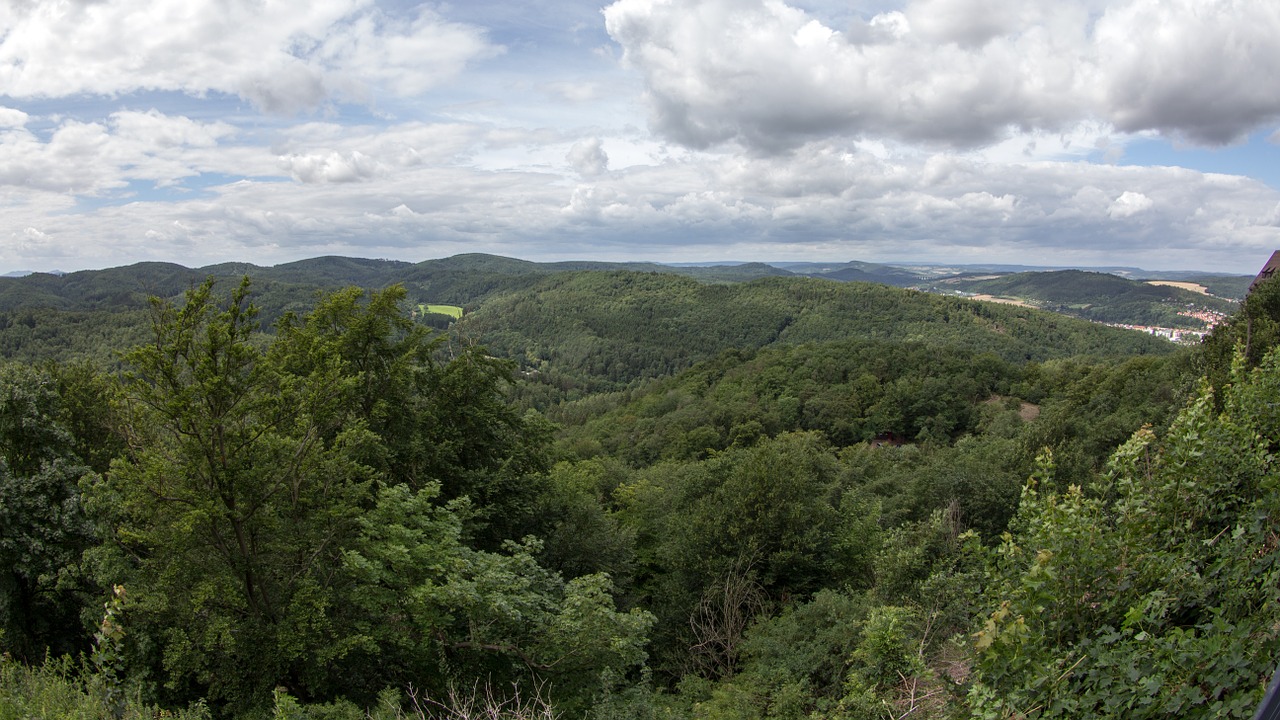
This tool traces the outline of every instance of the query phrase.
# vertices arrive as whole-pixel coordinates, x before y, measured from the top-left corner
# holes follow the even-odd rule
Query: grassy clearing
[[[463,314],[463,308],[457,306],[436,304],[419,304],[418,309],[420,313],[428,314],[426,313],[447,315],[459,320]]]

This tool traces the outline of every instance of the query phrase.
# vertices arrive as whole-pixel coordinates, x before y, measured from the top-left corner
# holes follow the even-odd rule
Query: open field
[[[451,305],[429,304],[421,304],[417,307],[420,313],[426,313],[447,315],[459,320],[463,314],[463,308]]]
[[[1036,307],[1023,301],[1015,299],[998,297],[986,294],[979,294],[971,297],[971,299],[1004,304],[1014,305],[1024,307]]]
[[[1161,286],[1171,286],[1206,295],[1210,294],[1205,286],[1191,282],[1170,281],[1160,280],[1150,280],[1146,284]]]

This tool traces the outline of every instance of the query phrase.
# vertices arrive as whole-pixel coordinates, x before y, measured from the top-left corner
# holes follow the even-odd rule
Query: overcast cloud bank
[[[529,258],[1004,261],[1034,264],[1113,264],[1252,272],[1280,243],[1280,191],[1247,171],[1227,175],[1178,166],[1191,148],[1243,143],[1262,157],[1274,151],[1280,114],[1280,4],[1265,0],[1076,1],[922,0],[841,15],[819,1],[797,4],[757,0],[620,0],[606,7],[556,0],[513,11],[513,18],[447,6],[349,0],[286,4],[105,0],[93,3],[15,2],[0,11],[0,270],[102,267],[156,258],[195,265],[231,260],[270,264],[327,253],[418,260],[477,250]],[[1125,151],[1138,142],[1163,148],[1160,162],[1125,165]]]

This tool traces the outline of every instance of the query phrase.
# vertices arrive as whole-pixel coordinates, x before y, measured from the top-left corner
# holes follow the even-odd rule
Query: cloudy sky
[[[486,251],[529,259],[1005,262],[1044,265],[1115,265],[1254,273],[1280,244],[1280,6],[1275,0],[672,0],[461,0],[425,3],[393,0],[0,0],[0,271],[100,268],[157,259],[194,267],[233,259],[268,265],[327,254],[417,260]]]

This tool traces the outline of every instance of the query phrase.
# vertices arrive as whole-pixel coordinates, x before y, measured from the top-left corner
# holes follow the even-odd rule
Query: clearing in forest
[[[1157,280],[1149,280],[1146,284],[1162,286],[1170,286],[1183,289],[1205,295],[1210,295],[1206,287],[1197,283],[1188,282]]]
[[[418,311],[424,314],[439,314],[451,316],[455,319],[460,319],[463,314],[463,308],[451,305],[431,304],[419,304]]]

